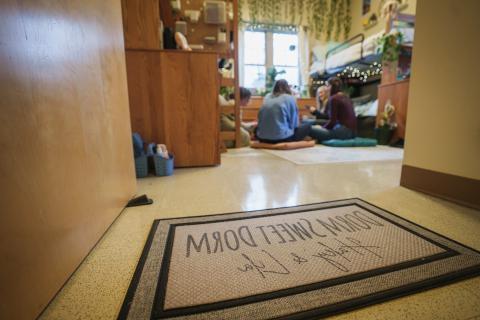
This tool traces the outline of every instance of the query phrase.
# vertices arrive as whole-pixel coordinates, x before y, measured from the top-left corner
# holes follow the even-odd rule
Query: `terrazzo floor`
[[[245,148],[230,151],[222,156],[222,163],[219,167],[177,169],[172,177],[152,177],[138,180],[138,194],[146,194],[154,200],[154,205],[125,209],[44,312],[39,319],[116,319],[152,223],[153,219],[203,215],[290,206],[356,197],[360,198],[480,251],[480,212],[400,187],[401,160],[306,165],[298,165],[262,151]],[[480,319],[480,277],[445,286],[356,310],[333,317],[339,319]]]

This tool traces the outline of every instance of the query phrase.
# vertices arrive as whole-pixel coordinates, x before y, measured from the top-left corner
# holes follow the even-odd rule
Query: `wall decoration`
[[[371,0],[363,0],[362,3],[362,15],[364,15],[368,13],[369,11],[370,13],[371,4]]]
[[[408,0],[381,0],[378,6],[377,14],[381,17],[382,17],[386,16],[388,11],[390,11],[394,10],[398,12],[398,11],[402,11],[408,7]]]
[[[306,26],[318,38],[324,37],[327,41],[333,39],[338,40],[342,34],[347,39],[351,28],[351,16],[350,12],[351,0],[239,0],[240,20],[249,24],[278,24],[302,26]]]
[[[370,14],[372,15],[365,17],[367,18],[362,19],[362,25],[365,30],[366,30],[378,24],[378,18],[376,14],[374,13]]]

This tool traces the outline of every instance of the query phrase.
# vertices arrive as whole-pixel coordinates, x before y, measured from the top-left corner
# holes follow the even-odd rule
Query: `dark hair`
[[[342,90],[343,83],[341,79],[337,77],[330,77],[327,81],[331,88],[330,89],[330,96],[332,96],[339,92],[343,91]]]
[[[251,91],[243,87],[240,87],[239,90],[240,96],[240,100],[249,99],[251,96]]]
[[[276,81],[274,86],[273,89],[273,95],[277,96],[281,94],[287,94],[292,95],[292,92],[288,83],[285,79],[281,79]]]
[[[240,100],[248,99],[251,98],[251,91],[246,88],[240,86],[239,91]],[[235,95],[234,93],[230,93],[229,95],[229,99],[235,99]]]

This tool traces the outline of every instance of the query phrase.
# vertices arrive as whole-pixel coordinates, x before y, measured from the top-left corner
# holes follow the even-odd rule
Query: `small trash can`
[[[155,154],[153,156],[155,172],[156,177],[157,176],[169,176],[173,174],[174,166],[174,158],[172,154],[169,154],[169,159],[165,159],[159,155]]]
[[[145,155],[141,155],[137,157],[135,157],[135,167],[136,177],[138,178],[142,178],[147,176],[148,174],[148,167],[147,156]]]
[[[390,127],[379,127],[375,129],[376,134],[376,138],[378,142],[379,145],[388,145],[393,134],[394,130],[389,128]]]

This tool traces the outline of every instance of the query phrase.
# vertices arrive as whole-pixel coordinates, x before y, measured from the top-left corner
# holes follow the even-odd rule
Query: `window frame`
[[[263,67],[266,76],[268,68],[272,67],[279,68],[296,68],[298,77],[296,86],[300,87],[302,86],[300,64],[300,51],[298,54],[297,66],[285,65],[274,65],[273,57],[274,53],[274,47],[273,42],[274,34],[294,34],[297,38],[297,50],[299,51],[299,36],[298,32],[286,32],[267,30],[248,30],[248,29],[243,32],[255,32],[264,33],[265,37],[265,65],[257,64],[243,63],[242,72],[245,76],[245,69],[246,66]],[[244,75],[242,78],[242,86],[245,86],[245,77]],[[245,58],[245,53],[243,51],[243,62]],[[248,88],[251,89],[260,89],[258,88]],[[245,38],[242,40],[245,41]]]

